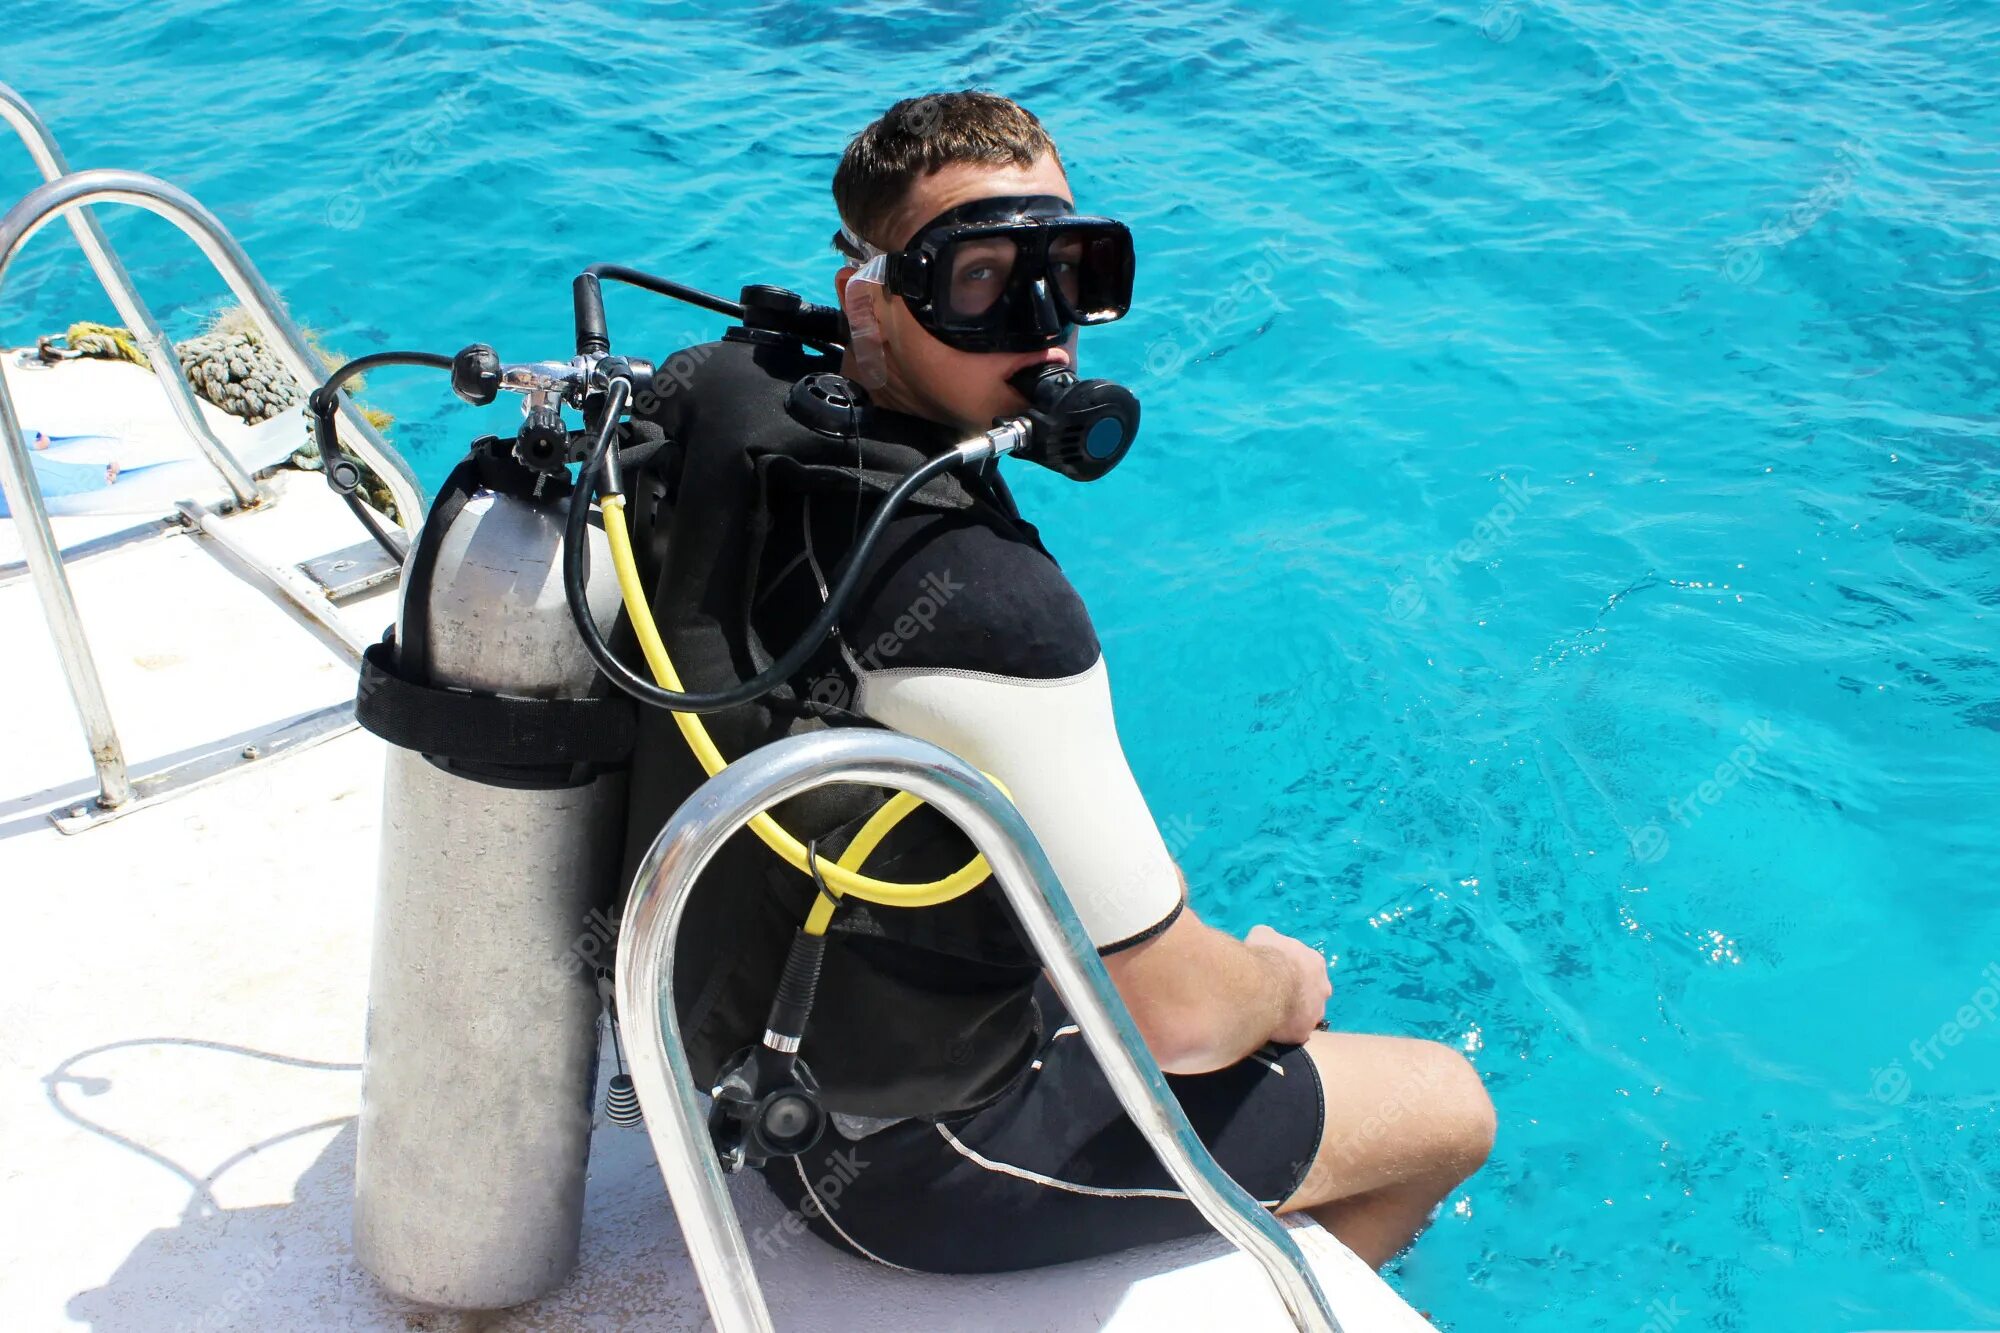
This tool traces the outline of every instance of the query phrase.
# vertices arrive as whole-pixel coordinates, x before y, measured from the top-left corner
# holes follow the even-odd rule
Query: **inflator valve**
[[[727,1170],[803,1153],[821,1137],[827,1120],[816,1081],[797,1054],[813,1003],[825,945],[825,936],[800,931],[794,939],[761,1043],[739,1054],[722,1076],[714,1092],[709,1125],[712,1138]]]

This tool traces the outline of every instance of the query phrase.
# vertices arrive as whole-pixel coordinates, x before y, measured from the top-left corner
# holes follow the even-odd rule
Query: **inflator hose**
[[[885,906],[915,908],[947,903],[976,887],[991,874],[986,860],[980,855],[946,878],[924,884],[901,884],[858,874],[857,869],[895,824],[922,804],[915,797],[901,791],[874,813],[834,865],[817,864],[830,891]],[[682,685],[656,626],[634,558],[621,493],[601,497],[604,527],[625,604],[647,661],[665,690],[678,693]],[[802,873],[814,874],[814,852],[779,825],[769,812],[759,812],[748,825],[767,846]],[[696,714],[675,709],[674,720],[706,773],[713,777],[728,764]],[[822,934],[836,904],[824,896],[818,898],[804,928],[809,935]],[[580,510],[586,504],[581,494],[571,502]]]
[[[934,476],[961,461],[956,454],[945,454],[917,469],[892,490],[855,549],[820,614],[783,658],[757,677],[731,691],[703,695],[686,693],[661,637],[633,553],[613,446],[616,424],[631,391],[629,381],[619,377],[610,386],[597,438],[581,471],[565,525],[564,562],[565,591],[576,627],[600,669],[635,698],[668,709],[704,771],[712,778],[728,764],[697,714],[749,701],[796,673],[823,641],[854,592],[867,556],[901,503]],[[747,826],[776,854],[837,897],[849,894],[882,906],[917,908],[950,902],[981,884],[991,871],[979,854],[949,877],[927,883],[895,883],[857,873],[888,831],[923,803],[900,791],[871,816],[834,865],[826,866],[766,811],[754,815]],[[607,483],[598,504],[624,604],[657,685],[645,682],[612,653],[584,597],[582,560],[588,512],[601,475]],[[817,897],[803,928],[811,936],[823,935],[838,903],[824,893]]]

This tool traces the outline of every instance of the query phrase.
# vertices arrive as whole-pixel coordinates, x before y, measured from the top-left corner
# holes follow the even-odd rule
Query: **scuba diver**
[[[980,769],[1012,800],[1044,851],[1181,1108],[1219,1166],[1267,1208],[1308,1213],[1376,1267],[1400,1252],[1490,1149],[1495,1115],[1478,1075],[1459,1053],[1429,1041],[1325,1031],[1330,971],[1320,952],[1261,924],[1240,941],[1203,923],[1120,748],[1105,658],[1085,607],[1010,494],[996,461],[1009,453],[1086,483],[1107,475],[1132,446],[1141,407],[1126,388],[1077,374],[1078,331],[1128,313],[1135,251],[1123,223],[1078,213],[1058,150],[1035,117],[1007,99],[969,91],[901,101],[852,141],[835,173],[837,307],[755,284],[735,302],[617,264],[592,264],[573,282],[575,357],[506,364],[492,347],[371,353],[334,370],[308,401],[327,481],[403,573],[398,624],[364,655],[354,715],[389,746],[356,1173],[355,1256],[405,1299],[457,1309],[506,1309],[554,1289],[578,1263],[603,1013],[619,1060],[603,1116],[627,1127],[645,1118],[619,1042],[609,924],[666,822],[719,770],[762,746],[827,727],[887,728],[934,743]],[[823,1240],[879,1263],[942,1274],[1034,1268],[1201,1232],[1208,1226],[1128,1120],[977,851],[955,825],[908,794],[851,784],[816,787],[758,814],[719,847],[681,903],[671,996],[687,1064],[711,1095],[709,1138],[726,1169],[755,1167]],[[525,397],[518,434],[475,439],[407,547],[361,499],[365,478],[334,429],[343,384],[388,365],[444,370],[466,403]],[[737,321],[720,339],[650,362],[612,352],[602,281],[686,301]]]
[[[635,412],[665,443],[625,480],[643,580],[685,689],[724,691],[770,668],[780,647],[800,642],[846,571],[859,579],[832,632],[781,688],[703,716],[718,751],[729,758],[805,728],[879,725],[934,742],[982,769],[1009,793],[1042,845],[1187,1117],[1224,1170],[1268,1208],[1307,1212],[1377,1268],[1410,1245],[1440,1202],[1487,1157],[1495,1115],[1477,1072],[1456,1050],[1423,1040],[1325,1031],[1330,969],[1317,949],[1260,925],[1240,941],[1203,923],[1120,749],[1105,658],[1085,608],[991,463],[929,479],[846,569],[894,481],[963,440],[1022,413],[1054,425],[1100,382],[1076,380],[1079,326],[1115,321],[1129,307],[1134,253],[1121,223],[1078,214],[1058,149],[1035,117],[1008,99],[970,91],[902,100],[852,140],[836,172],[838,356],[748,334],[669,358]],[[737,1140],[731,1165],[752,1164],[825,1241],[885,1265],[938,1273],[1004,1271],[1070,1261],[1207,1230],[1121,1109],[993,885],[923,908],[884,906],[827,889],[822,864],[908,882],[950,874],[973,856],[969,841],[926,807],[858,850],[855,837],[890,794],[845,787],[808,793],[770,812],[812,855],[807,875],[741,831],[716,855],[691,898],[676,957],[676,1005],[694,1069],[714,1072],[719,1107],[744,1086],[742,1047],[756,1041],[800,917],[818,912],[825,953],[802,1042],[828,1122],[787,1145]],[[626,879],[668,816],[707,776],[665,708],[642,708],[630,766]],[[1099,475],[1129,443],[1137,406],[1109,449],[1094,416],[1071,476]],[[629,619],[611,637],[622,658],[637,659]]]

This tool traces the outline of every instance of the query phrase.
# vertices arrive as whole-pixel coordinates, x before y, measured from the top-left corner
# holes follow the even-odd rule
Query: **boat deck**
[[[8,1218],[9,1262],[0,1268],[0,1326],[25,1329],[701,1329],[707,1313],[645,1134],[601,1123],[592,1143],[582,1266],[560,1290],[516,1311],[464,1315],[422,1310],[387,1295],[354,1262],[348,1240],[384,753],[379,740],[350,729],[238,767],[208,785],[69,836],[48,819],[94,796],[89,755],[29,581],[0,582],[0,674],[9,704],[0,720],[0,1030],[0,1217]],[[276,726],[351,698],[353,673],[336,641],[220,561],[211,542],[183,533],[125,545],[68,568],[132,766],[241,749]],[[838,1253],[796,1228],[758,1179],[736,1180],[735,1195],[777,1326],[890,1330],[1283,1328],[1288,1324],[1258,1268],[1218,1239],[1198,1240],[1035,1273],[944,1279],[888,1271]],[[275,504],[226,520],[241,546],[295,562],[351,545],[363,535],[314,474],[278,473]],[[1347,1329],[1374,1332],[1428,1328],[1391,1289],[1315,1226],[1296,1229]],[[21,373],[5,355],[10,382],[31,375],[35,394],[64,382],[129,395],[128,415],[166,414],[144,371],[85,364]],[[378,636],[394,609],[386,588],[338,609],[366,639]],[[57,520],[64,543],[99,534],[106,519]],[[11,520],[0,519],[0,565],[16,556]]]

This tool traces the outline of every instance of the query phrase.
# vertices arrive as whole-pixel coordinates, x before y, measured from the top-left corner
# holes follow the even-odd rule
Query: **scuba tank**
[[[332,428],[342,383],[383,364],[449,368],[459,397],[480,406],[511,389],[529,400],[518,436],[480,439],[446,482],[408,556],[397,632],[365,654],[355,715],[390,746],[356,1172],[354,1252],[369,1272],[406,1299],[457,1309],[504,1309],[554,1289],[578,1260],[600,1017],[625,860],[651,842],[669,812],[724,762],[801,724],[798,713],[765,707],[824,640],[857,588],[870,549],[901,505],[967,503],[950,473],[1014,451],[1084,480],[1110,470],[1137,431],[1137,401],[1117,386],[1043,368],[1016,380],[1031,411],[938,453],[935,439],[863,439],[850,387],[804,348],[837,353],[838,314],[775,288],[745,288],[740,305],[618,266],[595,265],[575,282],[577,357],[508,366],[481,344],[448,358],[422,353],[376,353],[337,369],[309,402],[329,482],[352,502],[360,477]],[[689,905],[692,992],[675,995],[696,1068],[719,1092],[711,1132],[731,1169],[805,1150],[832,1111],[891,1115],[972,1104],[996,1094],[1033,1039],[1032,956],[966,986],[950,942],[1004,935],[1012,918],[967,853],[962,835],[928,807],[887,815],[885,795],[811,793],[774,811],[783,824],[733,837]],[[788,652],[774,656],[740,634],[771,476],[883,497],[819,614]],[[680,353],[660,367],[609,355],[599,276],[679,297],[743,321],[722,342]],[[876,938],[940,948],[959,986],[930,987],[867,961]],[[822,838],[832,858],[850,841],[881,849],[873,868],[935,884],[888,882],[818,858]],[[883,1043],[875,1020],[915,1002],[914,1039]],[[642,646],[657,683],[639,678],[609,643]],[[640,560],[629,543],[623,476],[632,472]],[[828,1066],[825,1093],[798,1056],[802,1037]],[[930,891],[924,911],[894,908],[898,893]],[[608,1118],[633,1120],[616,1078]],[[581,410],[586,430],[568,431],[562,408]],[[680,683],[663,640],[691,675]]]
[[[397,634],[367,655],[358,712],[371,729],[390,737],[356,1171],[353,1247],[360,1262],[394,1293],[428,1305],[477,1310],[513,1306],[553,1290],[577,1264],[597,1067],[600,969],[612,962],[607,918],[619,865],[632,709],[623,699],[602,699],[597,669],[576,633],[561,578],[564,519],[575,497],[545,416],[532,411],[519,441],[481,440],[445,485],[408,557]],[[589,610],[607,628],[617,616],[617,589],[601,531],[593,530]]]

